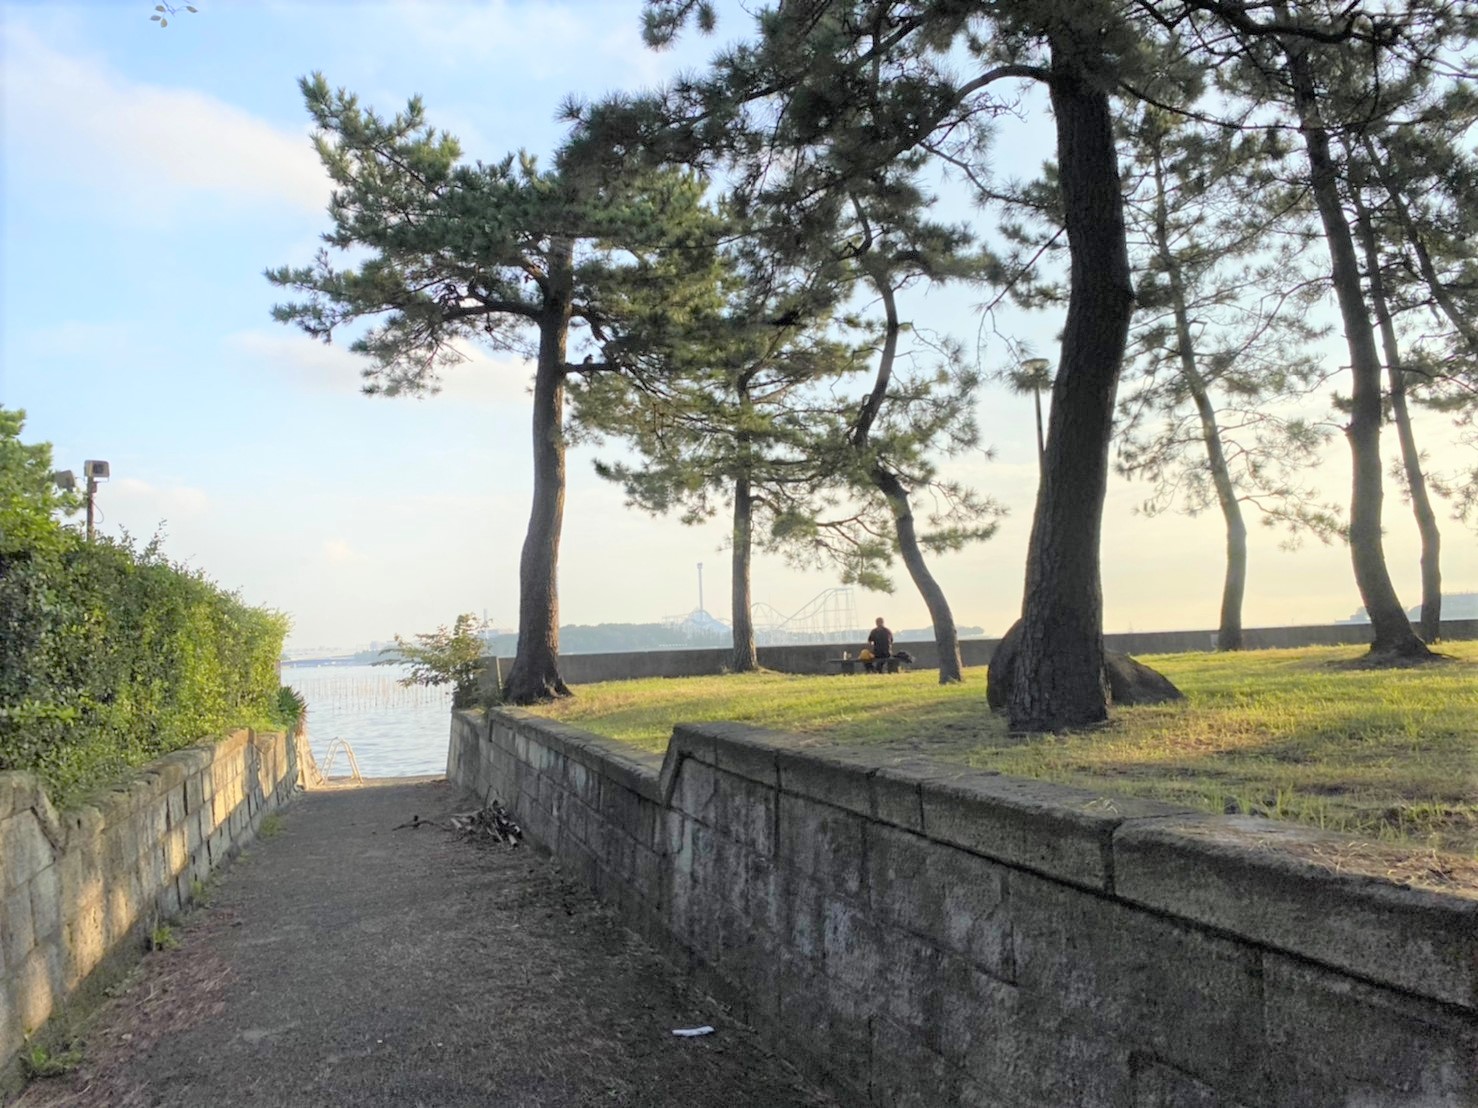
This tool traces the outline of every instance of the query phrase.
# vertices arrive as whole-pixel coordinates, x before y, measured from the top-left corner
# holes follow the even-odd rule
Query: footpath
[[[577,1106],[814,1106],[830,1105],[640,941],[620,927],[536,849],[467,841],[438,826],[393,829],[413,818],[439,820],[468,805],[444,781],[409,782],[309,792],[281,811],[280,821],[229,866],[201,909],[156,938],[163,940],[79,1033],[83,1061],[70,1074],[33,1082],[17,1106],[278,1106],[317,1105],[534,1108]],[[707,1024],[718,1030],[705,1038],[675,1038],[671,1030]]]

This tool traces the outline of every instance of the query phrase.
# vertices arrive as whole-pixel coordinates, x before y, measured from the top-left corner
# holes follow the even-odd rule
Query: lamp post
[[[94,538],[94,517],[97,486],[100,481],[107,481],[110,477],[109,462],[102,460],[87,460],[84,464],[84,472],[86,479],[86,538],[90,543]]]

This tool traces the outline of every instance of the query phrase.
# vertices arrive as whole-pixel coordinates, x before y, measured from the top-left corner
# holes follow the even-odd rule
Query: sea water
[[[281,682],[296,689],[308,703],[307,737],[321,769],[333,776],[347,776],[350,772],[344,753],[334,753],[329,767],[330,748],[336,739],[348,740],[364,777],[391,777],[436,774],[445,772],[451,715],[451,689],[400,685],[406,670],[393,666],[355,665],[283,666]]]

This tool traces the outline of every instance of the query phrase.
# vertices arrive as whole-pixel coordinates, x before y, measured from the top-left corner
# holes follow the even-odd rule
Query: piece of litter
[[[672,1035],[683,1037],[695,1037],[708,1035],[714,1033],[715,1029],[711,1026],[705,1025],[700,1027],[681,1029],[673,1029]]]

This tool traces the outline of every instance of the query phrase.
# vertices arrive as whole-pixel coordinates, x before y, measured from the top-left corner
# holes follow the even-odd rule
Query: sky
[[[261,276],[265,267],[309,262],[327,228],[328,183],[313,151],[297,79],[316,70],[387,114],[420,93],[432,122],[458,136],[468,157],[492,160],[520,148],[548,158],[564,133],[555,113],[563,98],[645,88],[705,61],[724,40],[747,34],[747,24],[730,16],[715,40],[691,38],[660,54],[640,44],[638,0],[508,0],[490,3],[291,3],[203,0],[159,29],[144,1],[0,3],[0,405],[27,410],[26,440],[52,442],[59,469],[106,458],[114,476],[99,492],[100,529],[147,538],[162,529],[165,551],[255,602],[292,615],[291,648],[349,648],[430,629],[470,609],[509,629],[517,623],[517,566],[530,497],[529,366],[489,350],[447,373],[441,394],[424,399],[361,396],[356,356],[272,322],[270,310],[283,296]],[[572,447],[560,574],[562,623],[652,622],[697,608],[700,571],[706,609],[726,619],[729,578],[723,521],[696,529],[633,511],[591,465],[614,447]],[[1225,542],[1217,516],[1139,515],[1147,489],[1115,478],[1104,511],[1103,572],[1106,631],[1215,627]],[[1030,400],[991,386],[979,398],[984,450],[950,462],[950,471],[1010,508],[995,539],[933,562],[959,623],[1000,635],[1019,613],[1037,467]],[[1323,623],[1347,617],[1360,605],[1346,548],[1308,543],[1290,553],[1274,531],[1253,532],[1245,624]],[[984,371],[1002,370],[1011,358],[999,337],[980,343],[979,292],[919,295],[904,306],[915,324],[959,336]],[[791,613],[838,581],[761,555],[753,568],[754,599]],[[1399,595],[1408,607],[1420,600],[1416,528],[1397,494],[1386,500],[1386,552]],[[1027,177],[1051,154],[1051,127],[1031,114],[997,136],[996,172]],[[859,624],[882,614],[895,629],[927,626],[927,611],[900,568],[894,594],[856,593]],[[1443,556],[1447,593],[1478,590],[1478,537],[1448,522]],[[1001,316],[995,326],[1049,357],[1060,319]],[[1337,441],[1315,478],[1336,501],[1348,500],[1349,452]],[[1439,466],[1464,460],[1446,424],[1431,417],[1422,425]],[[991,222],[963,207],[950,217]]]

